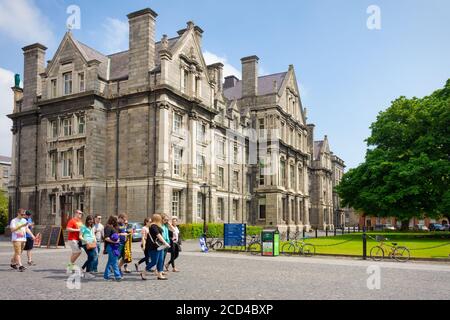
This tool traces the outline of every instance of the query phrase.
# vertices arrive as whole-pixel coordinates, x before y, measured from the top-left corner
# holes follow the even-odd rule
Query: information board
[[[46,226],[42,232],[41,235],[41,240],[40,247],[48,247],[51,233],[52,229],[52,227],[50,226]]]
[[[246,224],[225,224],[224,227],[224,245],[227,246],[246,246]]]
[[[62,227],[53,227],[51,231],[49,241],[48,243],[48,247],[52,247],[65,246],[64,235],[63,237]]]

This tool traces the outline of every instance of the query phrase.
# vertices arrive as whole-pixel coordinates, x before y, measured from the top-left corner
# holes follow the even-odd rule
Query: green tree
[[[8,222],[8,200],[7,193],[0,191],[0,234],[4,233],[4,230]]]
[[[416,98],[409,99],[401,97],[393,102],[390,108],[380,113],[375,123],[371,125],[372,135],[367,139],[368,147],[365,162],[345,174],[341,183],[337,188],[343,204],[364,212],[368,215],[384,217],[396,217],[403,221],[407,221],[413,217],[437,217],[444,216],[449,217],[450,207],[450,190],[449,186],[450,168],[450,78],[444,88],[436,91],[429,96],[420,99]]]

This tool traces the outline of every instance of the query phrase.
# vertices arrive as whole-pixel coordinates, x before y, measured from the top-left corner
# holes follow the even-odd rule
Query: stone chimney
[[[45,55],[47,48],[41,44],[37,43],[23,48],[24,56],[24,64],[23,95],[22,111],[26,111],[32,109],[37,98],[38,95],[39,97],[42,93],[42,83],[40,75],[42,73],[45,71]]]
[[[242,67],[242,96],[245,97],[252,96],[256,96],[258,92],[258,64],[259,58],[256,56],[248,56],[250,57],[245,57],[241,59]]]
[[[239,80],[236,76],[232,75],[233,76],[229,76],[225,77],[225,82],[223,86],[224,89],[228,89],[229,88],[235,87],[236,85]]]
[[[157,13],[147,7],[146,9],[131,13],[127,16],[129,20],[129,63],[128,68],[129,72],[128,87],[131,92],[143,90],[148,86],[149,73],[155,66],[155,29]]]

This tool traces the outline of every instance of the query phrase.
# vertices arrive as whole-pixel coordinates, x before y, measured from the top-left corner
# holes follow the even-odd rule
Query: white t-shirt
[[[173,236],[172,238],[173,242],[177,243],[179,239],[179,232],[180,234],[178,227],[174,226]]]
[[[104,226],[100,223],[94,225],[94,231],[96,239],[97,242],[99,243],[103,242],[104,232]]]
[[[11,221],[10,226],[11,231],[21,225],[23,225],[24,226],[14,232],[12,232],[12,241],[15,242],[26,242],[26,228],[27,220],[23,218],[16,218]]]

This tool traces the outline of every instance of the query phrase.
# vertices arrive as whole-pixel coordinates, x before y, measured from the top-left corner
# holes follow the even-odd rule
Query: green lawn
[[[410,251],[412,258],[434,258],[438,259],[445,258],[449,258],[450,252],[450,234],[428,233],[369,233],[368,236],[375,238],[376,235],[381,235],[389,239],[385,243],[389,245],[393,242],[398,243],[398,245],[407,247]],[[349,255],[362,256],[362,234],[351,234],[333,237],[323,238],[308,238],[305,242],[316,245],[316,253],[321,254]],[[379,244],[370,238],[368,238],[367,247],[367,254],[370,255],[371,248]],[[441,247],[427,249],[425,249],[437,246]],[[280,245],[281,249],[285,242]]]

